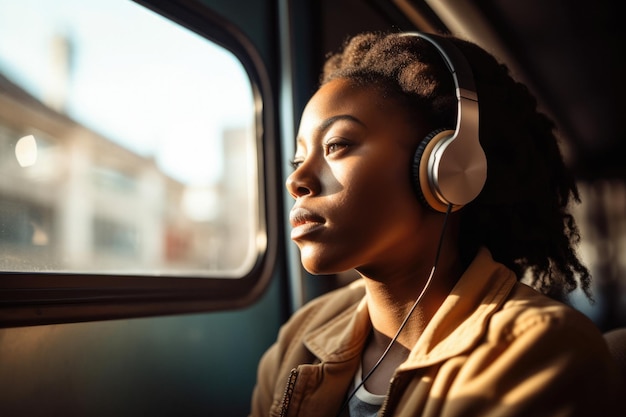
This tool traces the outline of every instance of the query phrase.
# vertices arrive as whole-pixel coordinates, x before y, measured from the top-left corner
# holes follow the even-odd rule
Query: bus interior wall
[[[194,416],[246,416],[259,358],[272,341],[293,307],[343,284],[344,276],[313,277],[301,271],[303,286],[299,301],[290,299],[290,274],[287,260],[279,255],[270,285],[261,298],[249,307],[230,311],[20,327],[0,329],[0,415],[5,416]],[[583,204],[575,211],[583,235],[581,247],[596,279],[594,305],[573,298],[572,303],[592,318],[603,331],[626,326],[626,170],[626,133],[622,122],[625,65],[619,53],[624,44],[624,29],[614,4],[608,1],[583,2],[531,0],[517,3],[504,0],[483,0],[475,2],[475,9],[497,38],[481,38],[489,49],[504,48],[516,61],[509,63],[513,71],[530,84],[545,110],[555,118],[562,133],[566,155],[579,181]],[[285,75],[281,47],[286,40],[292,67],[290,84],[286,93],[296,129],[298,116],[317,85],[319,70],[326,54],[337,49],[348,35],[364,31],[444,30],[474,32],[476,21],[455,27],[431,7],[437,1],[407,0],[238,1],[200,0],[238,28],[253,42],[270,74],[273,95],[285,98],[280,86]],[[284,161],[292,155],[282,154],[285,142],[294,140],[287,128],[271,141]],[[287,254],[286,223],[283,212],[277,210],[282,235],[279,247]],[[281,19],[286,19],[287,33],[280,30]]]

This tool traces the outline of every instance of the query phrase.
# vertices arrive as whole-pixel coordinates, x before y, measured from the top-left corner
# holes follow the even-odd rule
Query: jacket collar
[[[502,306],[517,281],[514,273],[503,265],[494,261],[490,253],[486,248],[482,248],[435,314],[427,326],[409,355],[408,359],[400,366],[399,370],[413,369],[432,365],[463,353],[474,347],[485,334],[489,320]]]
[[[482,248],[430,321],[406,361],[399,367],[400,371],[430,366],[460,354],[472,348],[485,333],[488,320],[501,306],[517,281],[514,273],[503,265],[494,261],[490,253],[486,248]],[[308,349],[323,362],[343,362],[359,356],[371,329],[371,324],[364,294],[360,301],[351,305],[341,314],[305,336],[304,342]],[[350,285],[354,291],[365,291],[362,279]]]
[[[353,304],[339,315],[322,326],[304,336],[304,345],[323,362],[342,362],[360,356],[362,349],[371,330],[371,323],[365,297],[365,291],[363,280],[359,279],[350,285],[351,289],[363,294],[360,300]]]

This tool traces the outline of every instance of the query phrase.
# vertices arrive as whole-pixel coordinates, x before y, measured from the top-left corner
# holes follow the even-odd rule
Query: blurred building
[[[211,215],[199,220],[190,215],[185,198],[189,192],[188,186],[163,174],[153,160],[136,154],[69,118],[62,111],[63,107],[57,96],[53,107],[44,104],[0,74],[0,254],[0,269],[14,271],[80,271],[160,274],[177,273],[199,274],[241,266],[251,245],[250,193],[254,193],[242,169],[250,155],[245,145],[249,140],[244,129],[237,129],[224,133],[226,151],[224,180],[219,186],[199,190],[220,203]]]

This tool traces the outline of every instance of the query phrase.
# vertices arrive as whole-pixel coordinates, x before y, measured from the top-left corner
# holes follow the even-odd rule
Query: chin
[[[352,269],[352,267],[344,265],[342,262],[337,262],[337,260],[326,259],[321,257],[314,257],[301,255],[301,262],[305,270],[309,273],[313,275],[330,275],[340,273]]]
[[[323,266],[316,263],[308,262],[303,259],[302,260],[302,264],[305,270],[309,273],[313,275],[327,275],[332,274],[337,272],[333,270]]]
[[[348,258],[347,257],[338,255],[338,251],[333,250],[329,248],[322,248],[328,250],[320,250],[320,246],[308,245],[302,245],[300,248],[300,261],[307,272],[314,275],[327,275],[338,274],[342,272],[348,271],[354,268],[354,264],[347,262]]]

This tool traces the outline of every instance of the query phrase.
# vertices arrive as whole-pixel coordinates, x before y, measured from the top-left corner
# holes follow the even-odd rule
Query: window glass
[[[0,270],[18,272],[48,272],[239,277],[250,269],[258,256],[259,244],[264,242],[259,215],[255,110],[251,82],[239,60],[227,50],[129,0],[19,0],[0,0],[0,254]]]

